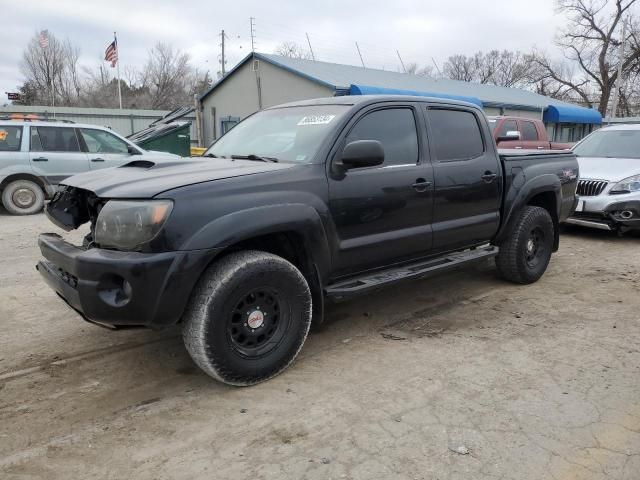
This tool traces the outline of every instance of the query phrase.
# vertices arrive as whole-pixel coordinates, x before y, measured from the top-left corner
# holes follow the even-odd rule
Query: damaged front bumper
[[[66,242],[57,234],[41,234],[38,241],[44,260],[39,262],[36,267],[46,282],[65,302],[89,321],[110,326],[145,326],[153,328],[159,328],[179,322],[195,282],[220,249],[149,253],[115,251],[96,248],[83,249]]]
[[[632,199],[620,201],[618,197],[615,201],[611,202],[611,196],[607,196],[608,198],[597,197],[580,199],[582,203],[582,211],[577,211],[570,217],[566,221],[566,223],[605,230],[621,230],[640,229],[640,199]],[[635,198],[639,195],[633,195]]]

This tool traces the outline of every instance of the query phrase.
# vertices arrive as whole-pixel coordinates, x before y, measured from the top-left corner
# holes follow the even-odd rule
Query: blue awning
[[[543,120],[545,122],[556,123],[570,123],[593,124],[602,124],[602,117],[599,111],[594,109],[571,105],[551,105],[544,111]]]
[[[482,101],[476,97],[429,92],[425,92],[397,89],[351,84],[349,92],[350,95],[406,95],[428,97],[441,98],[468,102],[476,105],[482,108],[483,106]]]

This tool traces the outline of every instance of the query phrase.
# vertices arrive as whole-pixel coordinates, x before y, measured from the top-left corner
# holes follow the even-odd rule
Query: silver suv
[[[119,166],[134,160],[180,159],[177,155],[161,152],[146,151],[105,127],[67,122],[36,120],[10,120],[0,120],[0,193],[3,205],[9,213],[20,215],[34,214],[42,210],[45,199],[50,197],[55,193],[57,184],[67,177],[91,170]]]
[[[622,232],[632,229],[640,229],[640,124],[630,124],[605,127],[593,132],[572,148],[578,159],[580,176],[577,189],[579,200],[574,214],[566,220],[567,223],[600,229]]]

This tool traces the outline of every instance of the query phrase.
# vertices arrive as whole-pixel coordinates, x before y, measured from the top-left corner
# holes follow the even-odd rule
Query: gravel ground
[[[109,331],[83,322],[43,284],[33,266],[39,257],[36,241],[38,232],[57,230],[43,216],[15,217],[0,214],[0,479],[37,478],[181,479],[482,479],[640,479],[640,236],[619,238],[604,231],[564,230],[560,248],[543,279],[532,286],[515,286],[499,280],[491,264],[393,288],[328,308],[326,324],[308,338],[300,356],[288,371],[267,383],[246,389],[228,387],[211,380],[196,368],[182,345],[179,328],[158,332],[139,330]]]

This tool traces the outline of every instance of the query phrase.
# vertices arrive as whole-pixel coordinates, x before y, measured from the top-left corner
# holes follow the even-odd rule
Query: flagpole
[[[119,108],[122,109],[122,101],[121,88],[120,69],[119,67],[120,63],[120,59],[119,48],[117,40],[116,32],[114,30],[114,39],[116,46],[117,59],[116,62],[117,69],[118,85],[118,86]]]

